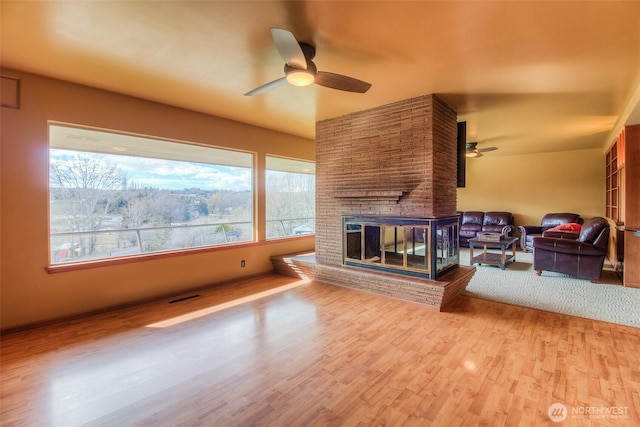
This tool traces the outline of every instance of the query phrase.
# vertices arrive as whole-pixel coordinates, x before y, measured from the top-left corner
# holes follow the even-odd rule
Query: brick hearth
[[[279,255],[270,257],[275,269],[279,274],[305,279],[313,279],[334,285],[356,289],[423,304],[441,311],[445,310],[447,305],[458,295],[464,291],[475,272],[475,268],[463,266],[448,272],[438,280],[428,280],[388,273],[374,272],[364,269],[350,269],[339,266],[318,265],[312,252],[295,254]]]

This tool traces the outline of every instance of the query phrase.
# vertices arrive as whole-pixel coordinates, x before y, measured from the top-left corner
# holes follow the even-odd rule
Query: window
[[[60,125],[50,125],[50,235],[51,263],[56,264],[127,256],[149,253],[250,241],[254,241],[253,212],[253,154],[249,153]]]
[[[311,162],[283,158],[279,157],[266,156],[266,235],[267,239],[277,238],[315,233],[315,164]]]

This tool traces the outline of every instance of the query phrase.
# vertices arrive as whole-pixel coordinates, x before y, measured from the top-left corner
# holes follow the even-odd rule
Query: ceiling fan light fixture
[[[286,76],[287,82],[295,86],[301,86],[299,87],[307,86],[314,83],[315,78],[314,74],[307,70],[296,69],[288,72]]]
[[[364,94],[370,88],[371,84],[348,76],[324,71],[318,71],[316,66],[312,60],[315,56],[315,45],[298,41],[290,31],[279,28],[271,28],[273,41],[280,55],[285,62],[284,67],[284,76],[256,88],[246,93],[245,96],[254,96],[288,83],[294,86],[302,87],[315,84],[333,89]]]
[[[479,156],[479,152],[478,154],[477,150],[473,150],[471,151],[467,151],[465,154],[466,157],[471,158],[477,157]]]

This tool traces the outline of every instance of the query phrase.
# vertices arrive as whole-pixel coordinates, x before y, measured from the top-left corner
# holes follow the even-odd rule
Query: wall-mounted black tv
[[[458,122],[457,127],[457,188],[464,188],[466,184],[466,122]]]

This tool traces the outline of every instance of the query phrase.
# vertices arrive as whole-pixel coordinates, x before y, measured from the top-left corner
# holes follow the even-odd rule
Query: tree
[[[170,192],[164,189],[162,198],[157,199],[158,206],[157,207],[158,211],[162,216],[162,220],[166,225],[170,226],[174,225],[174,223],[182,221],[188,221],[189,217],[185,218],[185,212],[187,212],[187,201],[170,193]]]
[[[198,205],[197,209],[199,214],[205,216],[209,215],[209,210],[207,204],[204,200],[201,200]]]
[[[268,236],[272,237],[291,234],[294,227],[306,223],[315,216],[315,175],[272,171],[267,171],[266,214],[269,227]]]
[[[52,156],[50,169],[51,190],[55,198],[61,202],[66,213],[69,229],[78,232],[82,232],[98,230],[103,219],[109,211],[111,203],[115,200],[115,190],[121,188],[126,181],[126,175],[114,164],[99,154],[91,153],[75,153],[71,158],[64,159]],[[80,255],[94,254],[95,250],[96,234],[80,234]]]

